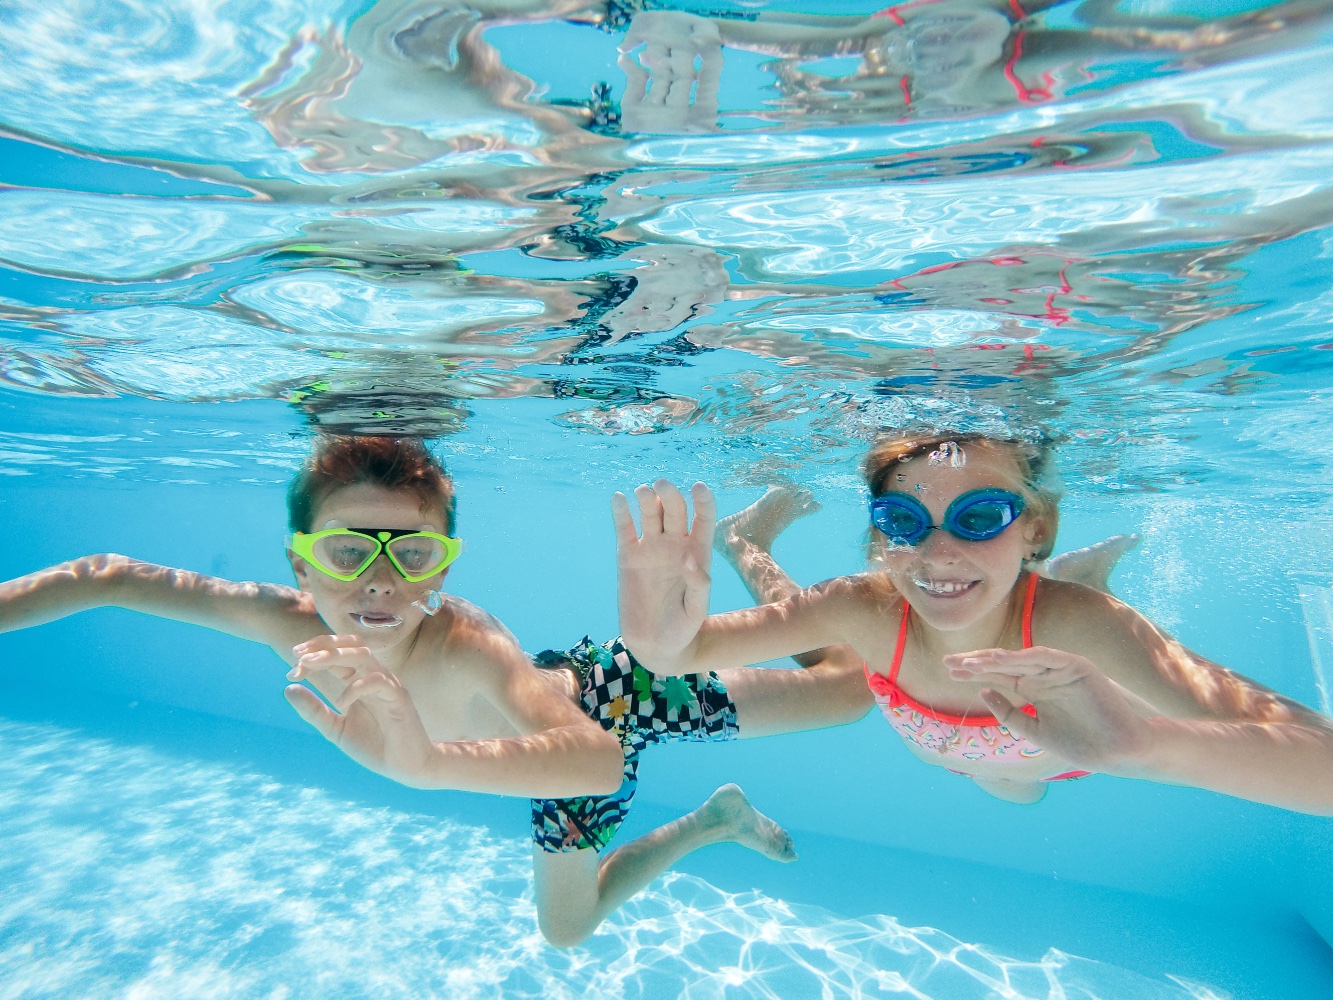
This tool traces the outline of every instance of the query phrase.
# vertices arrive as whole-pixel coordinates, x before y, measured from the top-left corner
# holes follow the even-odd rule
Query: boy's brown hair
[[[290,483],[287,493],[290,532],[310,532],[315,510],[322,501],[337,489],[351,485],[369,484],[393,490],[410,490],[420,498],[422,511],[433,507],[443,511],[446,534],[453,536],[455,529],[455,495],[452,481],[442,465],[427,449],[420,439],[365,436],[342,436],[326,435],[318,439],[302,469]]]

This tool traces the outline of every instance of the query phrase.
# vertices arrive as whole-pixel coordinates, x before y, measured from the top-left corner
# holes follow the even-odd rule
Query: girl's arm
[[[985,650],[946,659],[954,677],[994,685],[982,698],[1009,728],[1083,767],[1121,776],[1199,787],[1302,812],[1333,815],[1333,721],[1237,673],[1199,656],[1159,631],[1149,620],[1113,598],[1068,585],[1045,585],[1046,609],[1039,622],[1038,639],[1050,645],[1019,651]],[[1038,708],[1035,720],[1018,710],[1026,699]]]
[[[288,658],[291,646],[324,630],[306,597],[293,588],[270,584],[239,583],[139,561],[121,555],[105,554],[83,557],[0,584],[0,632],[35,626],[97,607],[118,607],[197,625],[270,646]]]
[[[869,577],[840,578],[802,591],[781,602],[709,617],[707,611],[711,579],[709,575],[716,510],[711,491],[701,482],[692,487],[696,515],[691,526],[683,495],[670,482],[662,480],[635,489],[641,512],[641,531],[636,531],[626,498],[617,492],[611,501],[617,536],[621,638],[646,669],[656,674],[686,674],[735,667],[796,654],[843,642],[858,646],[857,625],[876,604],[875,582]]]

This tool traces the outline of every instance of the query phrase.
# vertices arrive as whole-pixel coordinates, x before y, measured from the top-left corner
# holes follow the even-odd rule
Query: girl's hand
[[[1007,729],[1083,769],[1112,773],[1146,753],[1151,737],[1147,717],[1136,705],[1152,713],[1150,707],[1105,675],[1088,658],[1057,649],[1037,646],[1024,650],[989,649],[945,656],[944,663],[952,679],[989,684],[981,693],[981,700]],[[1026,703],[1036,707],[1035,719],[1021,710]]]
[[[626,497],[618,492],[612,497],[612,512],[617,538],[620,623],[624,642],[649,670],[673,674],[677,660],[695,638],[707,614],[711,579],[709,574],[716,517],[716,502],[706,484],[696,482],[692,488],[695,514],[692,527],[683,494],[668,481],[660,479],[651,486],[641,486],[634,490],[641,510],[641,533],[636,530]]]
[[[398,678],[384,669],[357,635],[323,635],[293,648],[299,660],[286,677],[294,682],[327,674],[345,685],[333,703],[337,711],[331,711],[313,692],[295,682],[283,692],[298,714],[347,755],[369,769],[404,784],[417,785],[426,774],[434,749],[413,702]]]
[[[723,62],[721,35],[715,23],[705,18],[677,11],[636,12],[620,46],[619,64],[627,76],[627,88],[621,104],[621,127],[625,133],[708,133],[717,129],[718,93]]]

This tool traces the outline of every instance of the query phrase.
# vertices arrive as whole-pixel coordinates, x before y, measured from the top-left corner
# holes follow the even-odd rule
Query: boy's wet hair
[[[445,534],[455,534],[455,499],[453,483],[440,461],[431,454],[420,439],[365,436],[340,436],[326,435],[317,440],[302,469],[289,485],[287,496],[290,532],[310,532],[315,510],[321,502],[338,489],[349,486],[367,484],[394,490],[408,490],[420,497],[422,510],[435,507],[444,514]]]
[[[1016,438],[1000,438],[977,434],[942,433],[922,434],[907,434],[886,431],[881,433],[863,461],[863,476],[873,496],[878,497],[888,490],[893,472],[903,462],[941,450],[943,446],[954,444],[966,455],[969,448],[981,447],[1008,454],[1014,460],[1018,473],[1017,481],[1012,484],[1025,501],[1026,513],[1044,522],[1046,528],[1033,559],[1039,561],[1049,558],[1054,548],[1058,523],[1058,505],[1063,491],[1055,469],[1053,444],[1047,439],[1033,441]],[[872,557],[877,533],[871,529]]]

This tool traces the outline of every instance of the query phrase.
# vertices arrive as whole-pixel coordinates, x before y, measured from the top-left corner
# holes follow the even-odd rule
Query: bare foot
[[[1135,533],[1112,536],[1101,542],[1060,555],[1050,560],[1047,569],[1048,575],[1053,579],[1076,583],[1109,594],[1109,576],[1123,555],[1138,546],[1142,535]]]
[[[718,788],[699,809],[701,816],[724,832],[722,839],[729,840],[758,852],[771,859],[785,863],[797,860],[791,836],[784,829],[752,806],[740,787],[734,784],[727,784]]]
[[[800,518],[817,512],[822,506],[808,489],[802,486],[771,486],[759,500],[740,511],[721,519],[717,525],[714,546],[719,553],[731,560],[746,546],[755,546],[768,551],[779,534]]]

